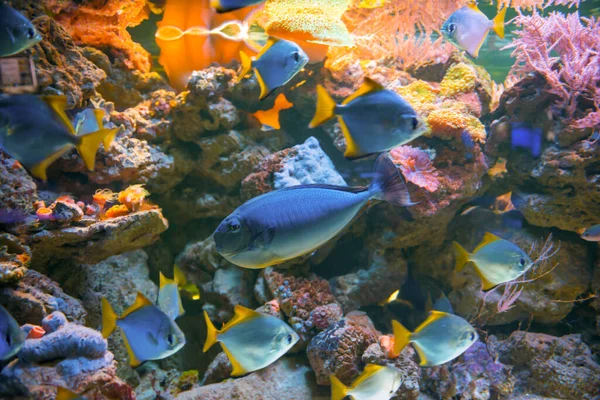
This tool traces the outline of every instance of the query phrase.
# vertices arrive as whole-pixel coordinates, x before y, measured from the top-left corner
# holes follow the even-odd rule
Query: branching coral
[[[390,151],[393,162],[399,166],[404,177],[409,181],[420,187],[422,187],[431,192],[435,192],[438,188],[440,183],[438,178],[438,174],[430,159],[429,155],[421,149],[410,146],[400,146]]]
[[[547,90],[559,98],[555,112],[568,123],[577,128],[591,127],[600,124],[600,22],[594,18],[580,18],[577,12],[566,16],[555,11],[546,18],[536,13],[529,16],[521,14],[514,21],[521,29],[515,32],[517,38],[507,48],[514,48],[512,55],[516,60],[511,72],[521,75],[536,72],[544,76],[548,85]],[[582,114],[580,110],[586,110]]]

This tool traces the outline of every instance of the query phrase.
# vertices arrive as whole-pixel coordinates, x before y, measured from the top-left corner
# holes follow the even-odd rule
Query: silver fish
[[[18,324],[8,311],[1,306],[0,307],[0,360],[4,361],[10,359],[18,353],[23,345],[25,340],[25,335],[20,328]]]
[[[42,37],[29,20],[20,13],[3,2],[0,2],[0,58],[17,54],[33,46],[42,40]]]
[[[247,268],[264,268],[312,252],[333,238],[349,225],[362,209],[373,200],[382,200],[395,205],[404,206],[412,205],[407,188],[396,167],[386,154],[381,154],[376,162],[374,178],[369,188],[357,188],[326,185],[301,185],[277,190],[260,196],[248,201],[223,220],[213,235],[218,252],[229,261],[239,266]]]

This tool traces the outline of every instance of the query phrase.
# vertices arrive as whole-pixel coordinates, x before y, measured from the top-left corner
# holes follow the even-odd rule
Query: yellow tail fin
[[[394,337],[395,338],[394,345],[394,353],[399,354],[410,342],[411,332],[407,329],[401,324],[397,321],[393,320],[392,322]]]
[[[460,272],[464,267],[470,260],[470,255],[461,245],[456,242],[453,242],[453,246],[455,250],[455,259],[456,257],[455,266],[455,272]]]
[[[79,398],[79,396],[75,393],[69,390],[62,387],[57,387],[56,400],[71,400]]]
[[[211,321],[206,311],[204,311],[204,315],[207,327],[207,336],[206,341],[203,348],[203,352],[207,352],[217,341],[217,335],[219,332],[215,327]]]
[[[500,38],[504,38],[505,36],[505,19],[507,7],[504,7],[497,15],[493,20],[493,29]]]
[[[331,389],[331,400],[342,400],[346,397],[348,393],[348,389],[335,375],[331,375],[330,377]]]
[[[331,119],[335,117],[335,110],[336,104],[332,97],[330,96],[322,85],[317,85],[316,92],[317,90],[317,100],[315,116],[309,124],[309,128],[314,128],[326,122]]]
[[[117,316],[112,307],[106,298],[102,298],[101,304],[102,316],[102,334],[104,338],[108,338],[112,332],[116,329]]]
[[[109,130],[108,135],[107,133],[103,140],[104,149],[105,151],[110,149],[112,142],[114,141],[119,130],[118,128],[114,128]]]
[[[250,57],[243,51],[240,51],[240,56],[242,68],[242,70],[238,77],[238,81],[239,81],[245,76],[249,73],[252,68],[252,61]]]
[[[116,134],[115,130],[101,129],[99,131],[93,132],[86,135],[80,137],[80,142],[76,146],[79,153],[83,159],[87,169],[90,171],[94,171],[95,161],[95,157],[98,149],[100,145],[104,141],[106,137],[112,134]]]

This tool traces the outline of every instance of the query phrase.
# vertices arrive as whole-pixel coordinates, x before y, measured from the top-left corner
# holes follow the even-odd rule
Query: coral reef
[[[26,272],[31,259],[31,252],[28,246],[26,246],[16,237],[7,233],[0,233],[0,284],[12,283],[21,279]]]

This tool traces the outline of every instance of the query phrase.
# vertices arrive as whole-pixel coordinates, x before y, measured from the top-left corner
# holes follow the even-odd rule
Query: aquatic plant
[[[418,148],[410,146],[400,146],[390,151],[393,162],[399,166],[404,177],[409,181],[420,187],[424,188],[430,192],[435,192],[438,188],[440,184],[438,177],[438,173],[432,163],[429,154]]]
[[[510,45],[504,47],[514,49],[511,55],[517,59],[510,73],[522,76],[534,72],[543,76],[548,84],[547,91],[558,98],[554,112],[560,118],[577,128],[588,128],[600,124],[600,42],[600,21],[593,17],[581,18],[578,12],[567,15],[554,11],[546,19],[537,13],[530,15],[519,14],[513,22],[521,29],[514,32],[517,36]],[[582,115],[582,110],[586,110]]]

